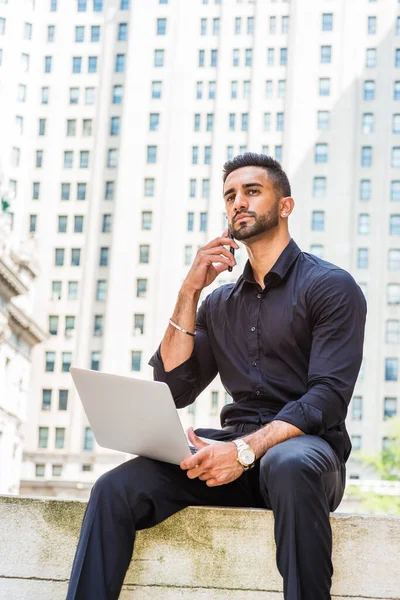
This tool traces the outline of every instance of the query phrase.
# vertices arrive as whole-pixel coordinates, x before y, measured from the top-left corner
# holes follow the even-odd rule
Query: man
[[[366,309],[363,294],[347,271],[301,251],[289,235],[288,218],[294,207],[289,181],[278,162],[261,154],[246,153],[224,164],[224,196],[230,234],[246,246],[249,259],[237,283],[221,286],[208,296],[197,311],[201,291],[236,262],[230,250],[239,247],[226,233],[200,249],[179,292],[176,308],[159,349],[151,360],[156,379],[168,383],[178,408],[190,405],[218,373],[234,401],[221,411],[221,430],[197,430],[197,434],[228,443],[206,444],[191,429],[188,436],[199,451],[178,466],[138,457],[103,475],[94,486],[85,516],[72,572],[67,600],[117,600],[131,558],[136,530],[150,527],[189,505],[251,506],[268,508],[274,512],[278,568],[284,580],[285,600],[330,600],[332,538],[328,514],[339,506],[345,486],[345,465],[351,446],[344,422],[361,362]]]

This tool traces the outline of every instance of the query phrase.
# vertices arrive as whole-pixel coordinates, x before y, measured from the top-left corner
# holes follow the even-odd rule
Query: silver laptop
[[[165,383],[149,381],[84,369],[71,367],[70,372],[97,442],[102,447],[176,464],[180,464],[184,459],[194,453],[195,449],[190,446],[178,415],[170,389]]]

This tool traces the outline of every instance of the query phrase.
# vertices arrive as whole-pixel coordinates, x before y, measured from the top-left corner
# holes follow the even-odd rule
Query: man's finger
[[[210,445],[209,444],[200,439],[195,433],[192,427],[189,427],[188,431],[188,435],[189,439],[192,443],[198,450],[206,447]]]

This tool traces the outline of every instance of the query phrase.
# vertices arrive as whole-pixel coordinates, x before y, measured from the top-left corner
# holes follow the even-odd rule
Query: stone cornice
[[[23,295],[28,293],[28,288],[22,281],[19,277],[17,273],[6,263],[2,257],[0,257],[0,281],[5,285],[10,297],[14,296]]]
[[[34,322],[32,318],[28,316],[25,312],[14,304],[10,302],[7,308],[8,310],[10,321],[10,326],[14,329],[12,321],[14,321],[19,327],[22,330],[21,333],[26,333],[28,337],[31,344],[35,344],[40,343],[48,339],[49,335]]]

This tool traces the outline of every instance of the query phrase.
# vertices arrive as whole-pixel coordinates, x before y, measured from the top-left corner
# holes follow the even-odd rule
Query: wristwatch
[[[238,439],[236,440],[232,440],[237,447],[238,453],[237,461],[243,466],[244,470],[248,470],[254,467],[256,461],[256,457],[254,452],[248,444],[242,439]]]

